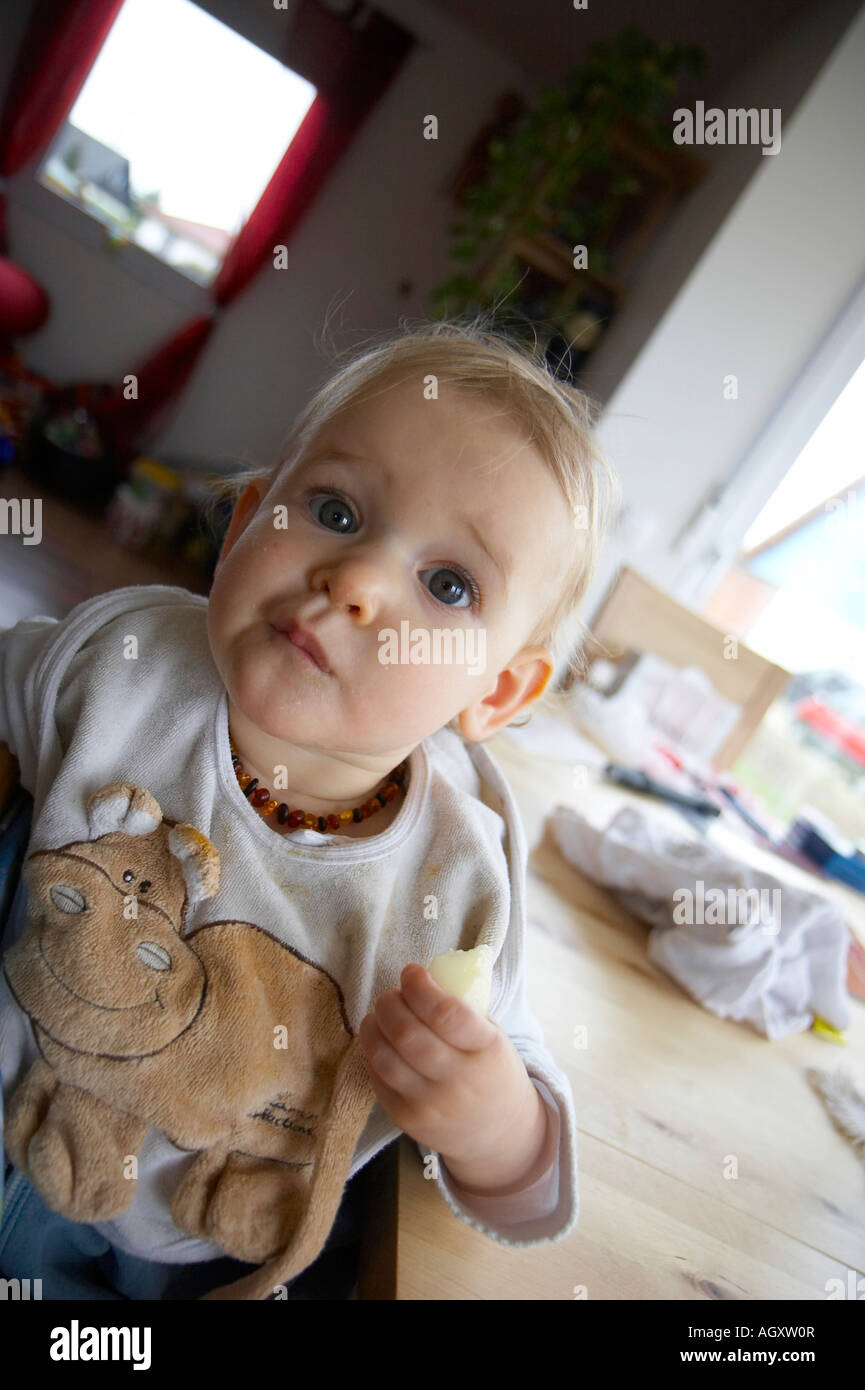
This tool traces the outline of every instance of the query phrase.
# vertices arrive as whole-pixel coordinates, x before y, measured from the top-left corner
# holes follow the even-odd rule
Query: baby
[[[22,784],[35,796],[30,854],[100,840],[95,831],[155,836],[159,816],[201,838],[184,840],[182,941],[209,925],[256,926],[279,958],[252,971],[271,984],[293,965],[310,1006],[301,1063],[285,1056],[285,1090],[254,1116],[259,1129],[230,1152],[219,1178],[221,1218],[192,1183],[206,1143],[154,1109],[141,1117],[136,1175],[101,1221],[95,1192],[58,1194],[55,1168],[39,1172],[33,1140],[19,1170],[7,1161],[7,1196],[0,1238],[0,1275],[43,1279],[44,1297],[196,1298],[290,1245],[319,1189],[310,1185],[342,1126],[349,1147],[325,1225],[359,1169],[401,1131],[413,1139],[453,1214],[503,1243],[521,1246],[564,1237],[578,1221],[576,1126],[570,1089],[526,1003],[524,972],[525,846],[513,795],[483,743],[539,700],[556,671],[568,626],[593,574],[617,485],[592,439],[589,400],[499,334],[447,321],[396,334],[342,366],[300,414],[272,471],[243,478],[208,600],[168,586],[127,588],[82,603],[64,620],[29,619],[0,634],[0,736],[19,758]],[[0,1053],[6,1106],[45,1046],[8,965],[0,986]],[[489,1017],[441,989],[426,969],[435,955],[480,944],[496,954]],[[278,1231],[256,1239],[237,1151],[278,1172],[258,1215],[288,1212]],[[315,1157],[291,1163],[267,1148],[275,1115],[292,1113],[324,1137]],[[339,1093],[352,1047],[360,1048],[371,1094],[352,1107]],[[101,1098],[136,1116],[122,1075],[106,1071]],[[3,948],[25,931],[26,886],[21,882]],[[139,903],[154,889],[131,861],[124,890]],[[341,1019],[328,1060],[316,1061],[337,1000]],[[107,1260],[105,1289],[90,1294],[82,1271]],[[105,1056],[96,1023],[78,1053]],[[195,1081],[221,1092],[210,1060]],[[88,1162],[105,1162],[103,1129]]]

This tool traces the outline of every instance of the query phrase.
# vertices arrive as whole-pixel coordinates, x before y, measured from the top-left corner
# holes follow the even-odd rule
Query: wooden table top
[[[646,806],[646,799],[595,779],[578,789],[569,763],[529,753],[508,734],[498,734],[488,745],[514,790],[529,842],[527,969],[528,1002],[543,1027],[546,1045],[572,1084],[578,1129],[580,1220],[568,1238],[520,1250],[483,1236],[454,1215],[424,1173],[417,1146],[404,1135],[369,1165],[370,1213],[358,1297],[410,1300],[574,1300],[826,1300],[826,1280],[865,1274],[865,1170],[852,1145],[834,1126],[806,1076],[807,1067],[849,1067],[861,1088],[865,1082],[865,1004],[851,997],[851,1024],[842,1047],[809,1030],[772,1043],[746,1024],[722,1020],[695,1002],[647,959],[648,926],[564,860],[544,823],[555,804],[571,805],[598,824],[628,801]],[[855,893],[802,875],[813,889],[847,903],[850,926],[861,906]],[[792,880],[802,871],[766,854],[775,876]],[[652,807],[686,829],[676,812],[653,801]],[[578,1024],[588,1028],[586,1048],[573,1045]]]

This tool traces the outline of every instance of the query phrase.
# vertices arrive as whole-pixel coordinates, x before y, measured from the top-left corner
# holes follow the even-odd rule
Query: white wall
[[[686,548],[673,549],[673,543],[713,484],[722,483],[743,458],[858,287],[865,272],[865,153],[862,136],[865,120],[865,10],[860,10],[788,123],[782,114],[782,147],[779,155],[762,157],[749,184],[608,403],[599,433],[604,447],[619,469],[636,529],[648,522],[652,533],[610,544],[584,607],[589,622],[621,558],[687,602],[695,602],[694,571]],[[718,105],[773,107],[772,85],[761,82],[758,71]],[[726,510],[736,506],[735,485],[707,529],[733,553],[736,536],[723,535]],[[778,482],[777,466],[750,486],[754,515]],[[738,400],[723,399],[724,378],[733,373],[738,379]],[[820,7],[815,7],[810,22],[819,23]],[[807,40],[807,32],[794,35],[797,44]]]

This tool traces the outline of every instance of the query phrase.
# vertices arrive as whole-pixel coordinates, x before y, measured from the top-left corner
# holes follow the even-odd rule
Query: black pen
[[[707,816],[717,816],[721,814],[721,808],[714,803],[707,800],[676,791],[648,776],[645,772],[609,762],[605,768],[605,774],[608,779],[633,790],[655,796],[674,805],[684,807]]]

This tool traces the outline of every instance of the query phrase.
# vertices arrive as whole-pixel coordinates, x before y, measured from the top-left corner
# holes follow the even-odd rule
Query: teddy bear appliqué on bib
[[[30,1016],[41,1055],[11,1097],[5,1132],[6,1150],[51,1208],[79,1222],[109,1221],[130,1206],[137,1184],[129,1165],[151,1125],[163,1131],[174,1144],[197,1155],[176,1190],[170,1209],[177,1228],[262,1268],[204,1297],[262,1299],[307,1267],[321,1251],[335,1218],[357,1143],[375,1099],[363,1053],[347,1019],[342,992],[333,977],[252,922],[214,920],[181,935],[191,909],[218,891],[219,852],[191,825],[166,822],[154,797],[142,787],[117,781],[88,798],[89,840],[32,852],[23,866],[29,892],[27,929],[2,961],[9,986],[22,1009]]]

